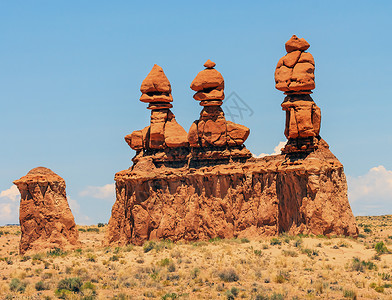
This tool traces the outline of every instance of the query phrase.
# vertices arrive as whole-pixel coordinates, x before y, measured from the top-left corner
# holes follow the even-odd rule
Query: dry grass
[[[239,239],[202,241],[191,243],[178,243],[174,244],[169,241],[148,242],[143,247],[133,246],[104,248],[101,244],[107,227],[89,226],[80,226],[80,236],[84,246],[80,249],[70,252],[54,251],[27,256],[18,256],[19,226],[0,227],[0,299],[90,299],[286,299],[392,299],[392,253],[392,216],[380,216],[378,217],[357,217],[360,233],[358,240],[342,237],[306,236],[282,236],[260,240]]]

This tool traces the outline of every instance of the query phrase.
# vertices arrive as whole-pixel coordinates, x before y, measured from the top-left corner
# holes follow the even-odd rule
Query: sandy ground
[[[18,244],[20,237],[20,228],[16,226],[0,227],[0,299],[105,299],[297,299],[392,299],[392,256],[388,249],[392,250],[392,216],[379,216],[375,217],[356,217],[360,232],[359,239],[340,237],[308,236],[292,236],[282,235],[278,237],[259,240],[237,239],[174,244],[168,241],[146,243],[143,247],[129,245],[124,247],[101,247],[107,227],[88,226],[78,226],[83,247],[74,251],[64,252],[60,251],[39,253],[26,256],[18,255]]]

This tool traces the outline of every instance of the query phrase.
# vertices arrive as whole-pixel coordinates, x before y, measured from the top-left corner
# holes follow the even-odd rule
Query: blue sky
[[[391,103],[389,92],[391,84],[391,52],[392,5],[391,1],[288,1],[200,1],[195,4],[182,1],[150,1],[146,3],[126,1],[0,1],[0,97],[1,101],[0,136],[2,144],[0,148],[0,224],[18,222],[18,196],[12,182],[39,165],[50,168],[66,180],[69,200],[78,223],[108,222],[113,201],[113,180],[115,172],[128,168],[134,153],[123,140],[124,135],[148,125],[149,112],[139,100],[141,83],[155,62],[163,68],[172,86],[174,112],[179,122],[187,131],[202,109],[192,97],[191,82],[207,59],[213,60],[224,77],[226,95],[235,92],[253,111],[234,121],[248,126],[252,131],[245,145],[255,154],[272,153],[279,142],[284,141],[284,115],[280,106],[284,96],[274,88],[274,72],[277,61],[285,54],[284,43],[294,34],[307,40],[316,62],[316,88],[312,97],[322,110],[321,135],[344,165],[349,182],[350,202],[355,214],[392,214]],[[229,99],[224,108],[235,102]]]

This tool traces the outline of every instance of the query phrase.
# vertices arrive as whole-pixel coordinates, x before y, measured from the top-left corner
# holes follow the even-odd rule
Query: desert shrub
[[[364,261],[357,257],[354,257],[351,264],[351,269],[354,271],[360,272],[364,272],[366,269],[371,270],[377,270],[377,267],[373,262],[369,261]]]
[[[163,259],[158,262],[157,261],[157,265],[164,267],[169,265],[172,261],[168,258],[164,258],[166,259]]]
[[[281,241],[277,238],[272,238],[270,241],[270,245],[281,245]]]
[[[177,299],[179,298],[178,294],[174,293],[168,293],[164,295],[164,297],[163,295],[161,299],[164,300],[173,299]]]
[[[143,251],[146,253],[147,253],[154,249],[155,247],[156,249],[156,243],[153,241],[149,241],[145,243],[143,247]]]
[[[197,278],[200,273],[200,269],[199,268],[195,268],[191,271],[191,275],[192,279],[193,279]]]
[[[378,274],[381,278],[383,280],[387,280],[387,281],[391,280],[391,275],[388,273],[378,273]]]
[[[270,300],[284,300],[284,296],[281,294],[279,293],[275,293],[275,292],[270,296]]]
[[[219,237],[216,237],[209,239],[210,244],[211,243],[216,242],[220,242],[222,239]]]
[[[97,227],[98,225],[98,228],[103,227],[106,225],[103,223],[98,223]]]
[[[220,271],[218,275],[220,279],[226,282],[234,282],[239,280],[239,277],[234,269],[228,269]]]
[[[352,290],[345,290],[343,291],[343,295],[346,299],[347,298],[351,299],[356,300],[357,298],[356,292]]]
[[[99,228],[89,228],[88,227],[87,232],[92,232],[99,233]]]
[[[67,254],[68,253],[59,248],[55,248],[53,249],[52,249],[47,252],[47,256],[62,256]]]
[[[172,262],[167,266],[167,270],[170,272],[174,272],[176,269],[176,267],[174,263]]]
[[[19,292],[23,293],[25,291],[27,284],[27,283],[22,281],[17,278],[13,278],[10,283],[9,286],[10,290],[14,292]]]
[[[76,278],[67,278],[60,280],[60,281],[57,286],[57,288],[59,291],[64,290],[78,293],[79,292],[80,292],[82,286],[82,282],[80,278],[78,277],[74,277]]]
[[[35,284],[35,288],[37,291],[48,290],[49,290],[49,284],[45,282],[41,281],[40,281]]]
[[[242,238],[241,241],[241,243],[248,243],[251,241],[247,238]]]
[[[146,253],[154,249],[158,252],[161,250],[166,249],[172,249],[174,245],[174,244],[172,241],[168,240],[163,240],[159,242],[150,241],[146,242],[143,247],[144,252]]]
[[[264,295],[258,294],[257,296],[256,294],[255,300],[269,300],[269,297]]]
[[[230,291],[231,291],[232,294],[236,297],[237,297],[239,293],[239,289],[236,287],[232,287]]]
[[[381,255],[380,254],[388,253],[389,252],[385,244],[381,240],[381,242],[376,243],[374,247],[377,253],[377,254]]]
[[[288,272],[280,271],[279,272],[277,276],[276,275],[275,281],[278,283],[283,283],[289,280],[289,274]]]
[[[298,255],[299,254],[295,251],[291,250],[282,250],[282,254],[285,256],[293,257],[297,257]]]
[[[92,262],[96,262],[96,255],[92,254],[93,253],[88,253],[87,256],[87,261]]]
[[[119,261],[119,256],[117,255],[113,255],[113,256],[109,258],[109,261]]]
[[[370,228],[366,227],[364,229],[365,234],[366,233],[371,233],[372,231]]]
[[[79,228],[78,231],[82,232],[86,232],[86,229],[83,228]]]
[[[304,254],[307,254],[308,256],[312,258],[312,257],[317,256],[319,255],[319,251],[315,249],[310,249],[306,248],[302,250],[303,255]]]
[[[296,240],[295,239],[294,246],[298,248],[302,247],[303,242],[304,241],[300,238]]]
[[[257,256],[262,256],[263,254],[261,250],[254,250],[254,254]]]

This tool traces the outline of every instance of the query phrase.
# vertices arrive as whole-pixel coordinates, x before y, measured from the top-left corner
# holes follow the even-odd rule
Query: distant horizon
[[[312,97],[321,110],[321,136],[330,146],[332,152],[344,166],[348,184],[348,197],[354,216],[392,215],[392,161],[389,156],[392,143],[390,114],[392,103],[388,98],[392,64],[389,53],[392,46],[390,37],[392,3],[384,0],[369,5],[366,1],[298,2],[285,1],[277,3],[201,2],[197,6],[179,1],[172,2],[132,3],[120,0],[115,3],[79,1],[55,2],[38,0],[17,2],[5,1],[0,4],[0,29],[3,45],[0,49],[0,97],[3,103],[0,136],[3,145],[0,149],[2,167],[0,171],[0,225],[17,222],[20,194],[12,182],[38,166],[46,166],[65,179],[69,204],[78,224],[108,222],[115,197],[113,174],[131,166],[131,159],[135,154],[124,141],[124,136],[148,125],[150,113],[139,100],[141,83],[155,63],[162,67],[171,84],[174,101],[172,110],[178,123],[188,132],[192,122],[199,118],[201,107],[194,99],[190,84],[208,58],[216,63],[216,68],[224,77],[226,98],[222,107],[228,120],[247,126],[252,131],[244,145],[256,156],[275,153],[286,140],[284,134],[285,114],[280,108],[285,94],[275,89],[274,73],[277,62],[285,53],[284,43],[294,34],[308,41],[315,61],[315,88]]]

